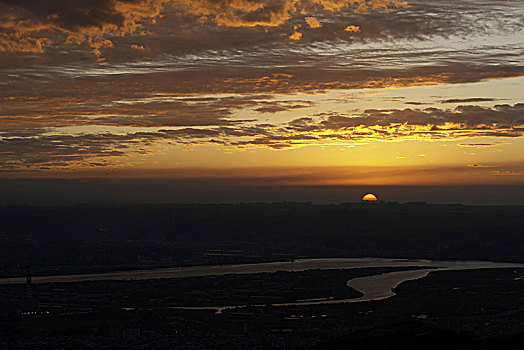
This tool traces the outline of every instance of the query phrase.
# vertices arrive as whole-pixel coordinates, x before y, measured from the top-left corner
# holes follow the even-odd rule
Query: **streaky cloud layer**
[[[130,168],[166,168],[199,165],[239,167],[249,158],[252,165],[286,163],[295,153],[299,165],[357,163],[356,148],[379,165],[386,162],[416,162],[420,166],[461,162],[468,171],[483,171],[487,176],[524,181],[518,166],[524,163],[522,153],[511,151],[522,145],[524,104],[518,93],[524,87],[524,7],[522,1],[476,0],[421,0],[417,1],[383,0],[196,0],[100,0],[72,1],[0,0],[0,171],[6,174],[48,173],[58,170]],[[495,170],[481,165],[492,165],[495,152],[502,161],[513,166]],[[391,154],[392,144],[405,144],[410,152]],[[197,156],[187,156],[196,149]]]

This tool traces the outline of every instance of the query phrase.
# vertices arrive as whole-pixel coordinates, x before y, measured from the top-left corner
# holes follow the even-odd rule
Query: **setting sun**
[[[378,200],[376,196],[374,194],[370,193],[369,193],[365,195],[364,195],[362,199],[364,201],[376,201]]]

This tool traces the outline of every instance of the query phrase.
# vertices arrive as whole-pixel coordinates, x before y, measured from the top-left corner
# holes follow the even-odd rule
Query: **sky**
[[[138,186],[164,188],[174,196],[165,197],[161,190],[140,192],[147,200],[202,201],[271,200],[353,201],[369,189],[390,200],[464,201],[470,203],[524,203],[524,1],[489,0],[269,0],[265,1],[245,0],[0,0],[0,203],[29,201],[36,198],[65,195],[74,180],[77,198],[91,200],[91,188],[101,196],[116,184],[128,184],[119,194]],[[461,195],[442,196],[444,186]],[[337,196],[337,188],[354,189]],[[205,187],[204,195],[194,192]],[[196,191],[179,191],[185,187]]]

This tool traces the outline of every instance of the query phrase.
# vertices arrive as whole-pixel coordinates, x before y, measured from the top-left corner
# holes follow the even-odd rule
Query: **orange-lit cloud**
[[[231,27],[251,27],[258,26],[275,27],[280,26],[304,12],[311,11],[336,11],[348,7],[358,12],[408,6],[405,2],[397,0],[315,0],[311,1],[291,0],[256,1],[252,0],[222,0],[218,1],[202,0],[137,0],[133,1],[119,0],[109,0],[105,1],[91,0],[65,2],[60,0],[52,0],[41,3],[30,0],[0,0],[0,51],[11,51],[43,53],[47,44],[59,42],[79,45],[85,43],[92,46],[95,56],[100,56],[100,49],[110,47],[106,43],[113,35],[122,36],[144,32],[144,26],[154,25],[168,9],[172,9],[195,23],[212,23],[218,26]],[[317,28],[321,25],[313,15],[305,19],[312,28]]]
[[[207,124],[192,125],[190,119],[185,124],[182,118],[174,123],[164,119],[165,127],[161,127],[163,119],[153,115],[141,118],[120,116],[75,119],[77,123],[96,125],[132,126],[138,127],[155,125],[159,128],[145,131],[63,134],[59,132],[50,132],[45,129],[8,129],[0,132],[3,167],[7,169],[53,167],[86,164],[98,159],[108,164],[122,157],[137,153],[148,154],[153,145],[168,142],[183,145],[212,144],[239,148],[256,147],[283,149],[312,145],[327,145],[331,144],[348,145],[374,140],[387,141],[420,140],[448,140],[484,137],[511,138],[522,137],[524,133],[523,104],[511,105],[501,105],[491,108],[464,106],[451,111],[432,108],[424,110],[368,110],[363,115],[349,116],[330,114],[299,118],[287,123],[270,124],[247,120],[230,121],[225,119],[208,120]],[[471,143],[476,146],[485,144]]]
[[[8,52],[12,51],[16,52],[39,53],[43,53],[45,45],[51,42],[51,39],[41,38],[35,38],[23,36],[21,37],[15,34],[7,33],[0,33],[0,52]]]
[[[353,32],[355,33],[360,32],[360,27],[355,25],[349,25],[347,26],[346,26],[344,30],[348,32]]]
[[[28,51],[28,45],[32,44],[32,52],[44,52],[45,45],[59,40],[63,43],[79,45],[85,43],[92,47],[94,56],[101,56],[100,49],[112,47],[108,38],[104,37],[105,34],[124,35],[136,32],[141,27],[141,23],[153,21],[159,15],[165,1],[141,0],[134,2],[115,0],[102,1],[86,0],[80,3],[54,0],[39,3],[31,0],[19,1],[1,0],[0,5],[0,30],[5,31],[2,33],[0,51]],[[12,44],[17,41],[18,45]],[[7,44],[10,40],[11,44]]]
[[[145,47],[143,45],[139,45],[133,44],[132,43],[131,48],[136,50],[143,51],[145,50]]]
[[[296,41],[300,40],[302,38],[303,34],[300,32],[295,32],[290,35],[289,34],[289,39]]]
[[[316,17],[305,17],[305,21],[306,21],[310,28],[320,28],[322,25],[318,20]]]

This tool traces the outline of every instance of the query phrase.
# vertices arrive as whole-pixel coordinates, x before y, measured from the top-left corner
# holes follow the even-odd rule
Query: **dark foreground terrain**
[[[218,302],[230,305],[242,300],[247,303],[274,302],[296,300],[304,296],[346,298],[356,297],[360,294],[345,285],[347,278],[384,272],[384,269],[356,269],[294,272],[143,281],[114,281],[75,283],[34,284],[32,300],[24,298],[24,286],[1,286],[0,349],[95,349],[100,348],[167,349],[344,349],[356,347],[365,349],[400,348],[483,348],[519,349],[524,339],[524,269],[494,269],[431,273],[427,278],[403,283],[396,289],[397,295],[387,300],[360,303],[305,306],[255,306],[224,310],[218,314],[215,310],[186,310],[169,307],[191,301],[204,304]]]
[[[295,257],[378,257],[491,260],[496,261],[524,262],[524,206],[486,206],[434,205],[422,203],[354,203],[335,205],[315,205],[307,203],[158,205],[36,207],[14,206],[0,207],[0,276],[24,275],[26,266],[31,266],[34,275],[173,266],[238,263],[285,260]]]
[[[0,285],[0,349],[264,349],[479,348],[521,349],[524,342],[524,269],[494,269],[431,273],[428,278],[404,283],[397,288],[398,295],[386,300],[358,303],[299,306],[269,306],[278,303],[317,298],[349,299],[361,296],[359,292],[346,286],[346,280],[359,276],[380,274],[393,268],[308,271],[131,281],[103,281],[23,285]],[[79,206],[57,207],[5,206],[0,209],[0,277],[22,276],[29,272],[34,276],[159,267],[292,260],[298,257],[372,257],[480,260],[524,262],[524,206],[502,206],[482,207],[417,203],[392,203],[321,205],[305,203],[277,203],[273,204]],[[201,307],[218,305],[250,305],[246,307],[220,310],[179,308],[183,306]]]

